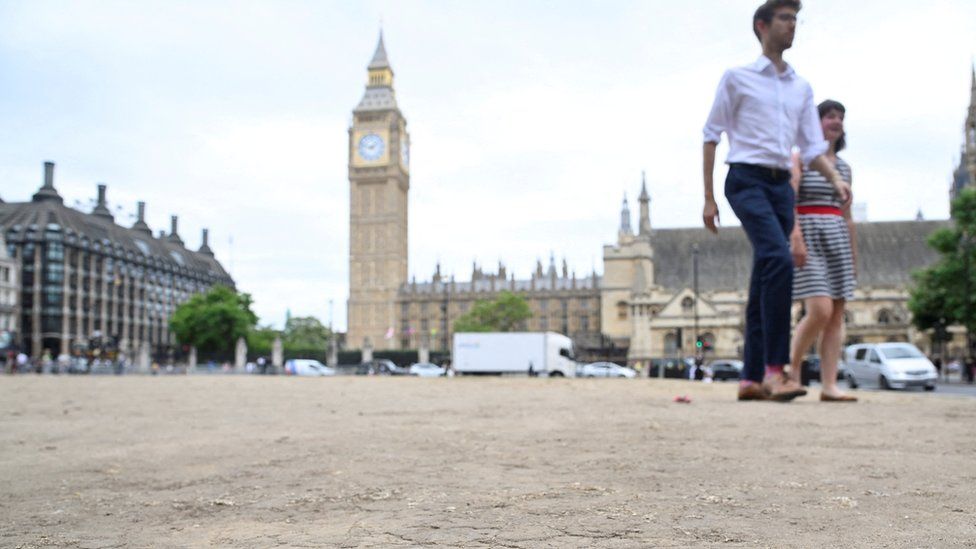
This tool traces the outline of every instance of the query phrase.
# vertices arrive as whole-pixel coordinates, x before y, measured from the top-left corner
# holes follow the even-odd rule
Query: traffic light
[[[698,349],[702,349],[703,347],[703,341],[699,338],[697,339],[696,340],[696,348]]]

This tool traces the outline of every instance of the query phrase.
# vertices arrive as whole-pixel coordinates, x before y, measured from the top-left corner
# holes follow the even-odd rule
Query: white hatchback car
[[[879,343],[877,344],[856,344],[847,347],[844,354],[845,362],[844,374],[849,384],[853,388],[863,385],[877,386],[882,389],[894,389],[920,386],[929,391],[935,390],[938,375],[934,366],[917,347],[908,343]]]
[[[290,359],[284,364],[285,373],[289,375],[304,376],[332,376],[336,375],[336,370],[313,359]]]
[[[627,367],[623,367],[611,362],[597,362],[581,366],[577,376],[582,377],[602,377],[633,378],[637,376],[636,371]]]
[[[423,377],[441,377],[445,375],[446,369],[431,363],[417,363],[409,366],[409,374],[414,376]]]

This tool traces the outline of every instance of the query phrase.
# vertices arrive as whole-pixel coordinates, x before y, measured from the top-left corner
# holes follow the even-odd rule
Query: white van
[[[316,360],[310,359],[291,359],[285,362],[285,372],[287,375],[306,376],[332,376],[336,375],[336,370]]]
[[[848,346],[845,350],[844,357],[845,365],[844,374],[850,386],[854,388],[862,385],[869,386],[876,386],[882,389],[901,389],[914,386],[920,386],[929,391],[935,390],[938,373],[934,366],[917,347],[908,343],[880,343],[876,344],[857,344]]]

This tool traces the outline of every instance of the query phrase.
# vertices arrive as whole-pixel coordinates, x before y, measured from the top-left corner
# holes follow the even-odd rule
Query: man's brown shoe
[[[741,401],[762,400],[766,400],[769,398],[767,392],[760,383],[751,383],[747,385],[740,385],[738,391],[738,400]]]
[[[784,373],[780,374],[767,376],[762,383],[763,387],[768,394],[770,400],[786,402],[807,394],[807,390],[803,388],[800,384],[790,378]]]

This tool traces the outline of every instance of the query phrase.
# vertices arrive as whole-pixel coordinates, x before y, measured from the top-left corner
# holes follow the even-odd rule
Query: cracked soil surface
[[[249,376],[131,377],[23,377],[0,378],[0,547],[513,547],[976,547],[976,399],[912,393],[862,393],[859,404],[819,403],[815,393],[789,404],[734,401],[735,386],[667,380],[436,379],[343,377],[311,379]],[[690,405],[671,401],[676,394],[689,394]]]

